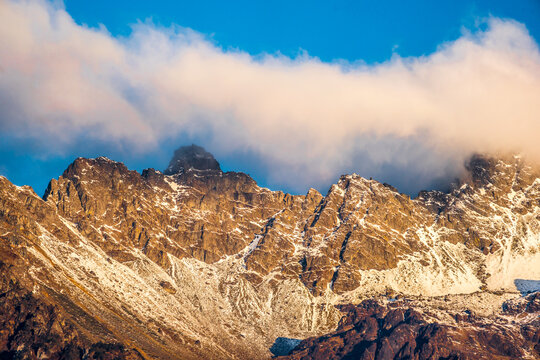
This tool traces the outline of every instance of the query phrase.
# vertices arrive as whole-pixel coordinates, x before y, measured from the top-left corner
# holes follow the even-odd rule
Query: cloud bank
[[[5,135],[31,139],[42,143],[52,152],[68,148],[80,140],[117,143],[139,151],[152,151],[165,139],[182,133],[205,139],[204,145],[219,157],[241,152],[255,153],[267,169],[268,181],[300,190],[334,181],[340,173],[353,171],[412,189],[431,185],[457,173],[465,157],[474,152],[520,152],[540,160],[540,54],[538,46],[522,24],[496,18],[486,19],[487,29],[465,32],[458,40],[442,44],[434,54],[406,59],[395,54],[388,62],[372,65],[345,62],[325,63],[304,53],[293,59],[278,55],[251,55],[239,50],[224,50],[200,34],[185,28],[160,28],[144,23],[135,25],[129,38],[115,38],[104,29],[77,25],[65,10],[45,2],[0,0],[0,131]]]

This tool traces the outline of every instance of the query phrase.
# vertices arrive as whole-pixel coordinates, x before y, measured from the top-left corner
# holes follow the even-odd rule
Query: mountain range
[[[222,171],[214,156],[197,145],[178,148],[165,171],[147,169],[139,173],[107,158],[77,158],[58,179],[52,179],[42,198],[27,186],[18,187],[0,176],[0,358],[39,359],[262,359],[274,357],[294,359],[539,359],[540,351],[540,167],[521,156],[473,155],[466,164],[467,174],[447,192],[423,191],[414,199],[389,185],[355,175],[343,175],[324,195],[311,188],[305,195],[293,195],[260,187],[248,174]]]

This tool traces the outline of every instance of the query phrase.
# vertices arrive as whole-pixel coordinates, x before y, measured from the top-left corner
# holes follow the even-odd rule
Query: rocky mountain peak
[[[182,146],[175,151],[173,157],[170,162],[168,167],[164,171],[164,175],[172,175],[184,172],[190,169],[203,170],[214,170],[221,171],[219,164],[212,154],[208,152],[202,147],[193,144],[189,146]]]

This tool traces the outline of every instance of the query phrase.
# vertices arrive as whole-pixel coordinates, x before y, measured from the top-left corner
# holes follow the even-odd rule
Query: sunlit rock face
[[[122,356],[139,356],[149,358],[235,358],[258,359],[271,357],[270,349],[277,338],[302,339],[334,331],[343,315],[341,305],[356,305],[368,298],[404,297],[421,301],[425,310],[449,296],[459,296],[461,307],[465,305],[488,322],[499,312],[503,301],[519,295],[518,290],[534,291],[540,275],[540,172],[520,157],[493,158],[475,155],[468,164],[470,174],[449,193],[425,191],[414,200],[390,186],[355,175],[344,175],[324,196],[312,189],[305,195],[293,195],[261,188],[246,173],[222,172],[215,158],[197,145],[179,148],[164,173],[149,168],[140,174],[108,158],[76,159],[57,180],[52,179],[42,199],[27,187],[18,187],[0,177],[0,257],[4,284],[17,283],[6,288],[13,296],[0,296],[0,304],[8,308],[29,296],[44,309],[51,307],[62,316],[63,324],[47,330],[60,342],[40,351],[43,356],[60,353],[69,344],[85,352],[102,342]],[[7,330],[2,334],[16,340],[20,322],[3,319]],[[20,336],[21,341],[0,343],[6,351],[16,351],[22,343],[42,340]],[[40,328],[46,321],[38,320],[33,327]],[[68,339],[66,333],[77,334]]]

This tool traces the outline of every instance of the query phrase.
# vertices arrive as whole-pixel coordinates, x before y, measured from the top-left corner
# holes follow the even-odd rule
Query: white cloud
[[[401,170],[411,172],[403,176],[425,183],[452,173],[465,156],[473,152],[519,151],[540,160],[538,136],[540,132],[540,52],[524,26],[513,21],[493,18],[487,20],[487,30],[464,34],[456,41],[444,44],[432,55],[416,58],[402,58],[396,55],[386,63],[374,65],[322,62],[305,54],[294,59],[276,55],[253,56],[240,51],[225,51],[195,32],[183,29],[161,29],[149,24],[138,24],[128,39],[115,39],[104,29],[93,29],[77,25],[64,10],[43,2],[2,0],[0,6],[0,129],[6,133],[49,141],[53,149],[68,147],[81,136],[90,141],[115,141],[135,145],[142,151],[156,147],[161,140],[182,132],[211,139],[207,146],[221,155],[240,151],[253,151],[263,158],[274,182],[301,188],[334,180],[340,172],[356,170],[366,176],[372,175],[384,178]]]

